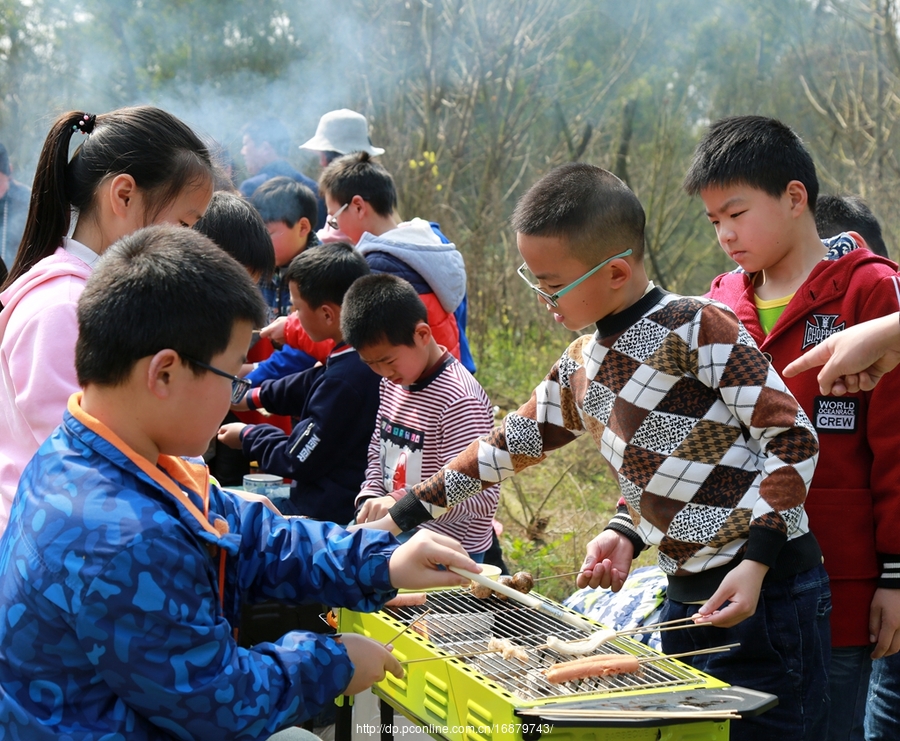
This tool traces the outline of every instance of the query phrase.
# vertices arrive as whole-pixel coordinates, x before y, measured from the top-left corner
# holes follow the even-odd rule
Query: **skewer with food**
[[[553,665],[547,670],[546,677],[549,682],[555,684],[594,677],[601,677],[634,673],[640,669],[640,663],[637,657],[630,654],[613,654],[587,657]]]
[[[603,629],[593,632],[588,638],[576,640],[566,641],[554,636],[548,636],[543,646],[564,655],[578,656],[594,652],[602,646],[617,637],[657,631],[678,630],[686,628],[708,626],[708,623],[695,623],[693,616],[642,627],[618,631],[610,629]]]
[[[721,646],[675,654],[640,658],[630,654],[609,654],[584,657],[570,661],[554,664],[545,671],[548,682],[556,684],[583,679],[635,673],[639,670],[642,664],[676,658],[727,651],[739,645],[734,643]]]
[[[523,594],[527,594],[533,589],[535,580],[529,572],[521,571],[513,575],[500,575],[496,580],[498,583],[513,589]],[[469,590],[476,598],[483,599],[487,599],[494,593],[502,600],[508,599],[506,595],[492,589],[486,585],[478,583],[473,583]]]
[[[488,650],[501,652],[502,658],[505,660],[516,659],[524,662],[528,662],[528,656],[524,649],[512,643],[511,639],[505,638],[500,638],[492,637],[488,644]]]

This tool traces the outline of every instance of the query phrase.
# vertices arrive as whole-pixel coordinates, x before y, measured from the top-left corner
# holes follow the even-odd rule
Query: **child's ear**
[[[148,365],[146,379],[148,390],[160,400],[168,399],[172,393],[172,385],[176,371],[182,363],[181,358],[177,352],[171,349],[164,349],[152,356]]]
[[[609,273],[610,287],[614,289],[618,289],[624,286],[631,278],[633,274],[633,266],[629,261],[623,258],[619,258],[612,261],[609,265]]]
[[[294,228],[298,236],[302,239],[307,237],[312,230],[310,222],[307,217],[301,217],[299,221],[295,224]]]
[[[139,199],[136,199],[137,187],[134,178],[128,174],[120,173],[113,178],[110,183],[108,193],[111,210],[118,217],[125,219],[139,207]]]
[[[325,302],[319,308],[325,321],[330,325],[339,324],[340,320],[340,306],[329,302]]]
[[[430,343],[433,334],[429,324],[420,321],[416,326],[414,330],[414,342],[420,347],[425,347]]]
[[[356,216],[356,218],[361,220],[367,217],[371,213],[371,208],[369,203],[359,195],[355,195],[350,202],[350,207],[348,207],[348,211],[352,211]]]
[[[804,210],[808,205],[808,193],[804,184],[797,180],[793,180],[788,183],[786,190],[786,195],[788,196],[792,213]]]

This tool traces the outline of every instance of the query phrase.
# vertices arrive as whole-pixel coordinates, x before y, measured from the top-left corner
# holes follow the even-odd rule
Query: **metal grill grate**
[[[411,629],[426,637],[430,642],[448,654],[462,654],[486,650],[491,637],[510,639],[516,646],[526,649],[528,662],[513,658],[504,659],[499,652],[461,659],[510,693],[527,701],[653,688],[677,688],[697,685],[697,673],[671,659],[644,663],[638,673],[579,680],[561,684],[550,684],[543,673],[551,664],[576,658],[562,655],[543,646],[550,635],[568,641],[586,638],[591,634],[587,628],[580,630],[556,618],[499,598],[478,599],[466,590],[445,590],[429,593],[426,606],[388,608],[384,611],[406,626],[421,617]],[[658,658],[659,654],[633,640],[617,638],[598,649],[594,655],[631,654],[639,657]]]

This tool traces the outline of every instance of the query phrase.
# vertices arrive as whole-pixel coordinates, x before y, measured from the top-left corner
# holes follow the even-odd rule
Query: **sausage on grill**
[[[587,657],[568,662],[559,663],[552,666],[547,670],[547,680],[551,683],[556,684],[585,678],[609,676],[637,672],[641,666],[636,656],[625,654],[623,655],[608,655]]]

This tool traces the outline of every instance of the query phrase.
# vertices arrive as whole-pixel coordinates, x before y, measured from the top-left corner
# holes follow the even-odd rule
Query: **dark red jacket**
[[[814,370],[784,381],[813,422],[819,436],[820,455],[806,504],[811,529],[821,546],[831,582],[833,599],[832,642],[834,646],[861,646],[869,644],[868,616],[870,604],[888,555],[900,553],[900,373],[886,374],[874,391],[839,397],[821,397]],[[731,307],[780,374],[788,363],[836,331],[900,310],[900,291],[895,264],[864,249],[855,249],[842,256],[818,264],[795,294],[768,336],[763,333],[755,305],[751,276],[741,271],[720,275],[713,281],[709,296]]]

